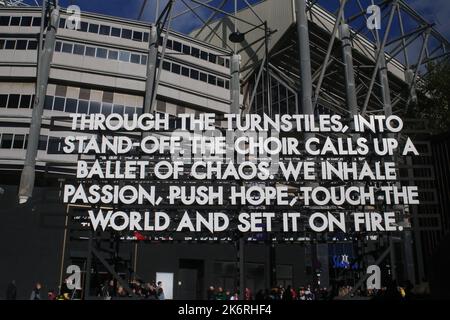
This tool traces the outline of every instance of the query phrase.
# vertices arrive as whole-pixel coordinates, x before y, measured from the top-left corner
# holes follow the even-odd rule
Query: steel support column
[[[342,50],[345,73],[346,96],[347,102],[347,106],[350,116],[352,117],[358,113],[358,109],[356,89],[353,61],[352,50],[352,43],[351,45],[349,26],[346,24],[342,24],[340,27],[340,36],[342,43]]]
[[[230,109],[230,114],[240,114],[240,59],[240,55],[234,53],[231,58],[230,65],[231,71],[230,94],[230,102],[231,100]]]
[[[155,93],[155,81],[157,65],[158,47],[158,37],[157,26],[154,24],[152,24],[150,29],[149,36],[149,43],[146,76],[144,104],[143,113],[150,113],[154,111],[152,104]]]
[[[35,177],[35,168],[42,122],[42,117],[50,70],[52,60],[54,51],[56,34],[59,23],[60,12],[56,1],[49,8],[49,23],[47,28],[44,46],[37,62],[37,69],[36,90],[28,138],[28,142],[23,170],[21,176],[18,197],[19,195],[19,203],[25,203],[32,195],[34,187]],[[46,5],[46,0],[42,5]],[[43,21],[46,17],[42,16]]]

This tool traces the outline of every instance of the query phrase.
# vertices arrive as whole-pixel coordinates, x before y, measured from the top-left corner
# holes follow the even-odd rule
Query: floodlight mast
[[[41,130],[42,118],[45,97],[47,90],[51,62],[53,57],[56,35],[59,24],[60,13],[59,10],[58,0],[48,0],[43,2],[43,7],[41,21],[45,21],[47,16],[49,17],[46,32],[44,46],[41,50],[44,26],[41,22],[40,41],[37,60],[37,70],[36,89],[32,115],[28,137],[28,142],[24,164],[20,182],[18,195],[19,199],[19,204],[25,204],[32,196],[35,179],[35,171],[36,159],[38,152],[39,139]]]

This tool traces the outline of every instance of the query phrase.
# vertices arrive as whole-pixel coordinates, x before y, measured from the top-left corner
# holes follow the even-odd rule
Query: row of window
[[[26,149],[28,142],[28,134],[22,134],[2,133],[0,136],[0,149]],[[44,135],[40,135],[39,140],[38,146],[38,150],[43,151],[47,151],[48,154],[55,154],[62,153],[62,143],[64,138],[59,137],[55,137]]]
[[[108,49],[104,48],[62,41],[56,41],[55,48],[55,52],[60,52],[78,55],[94,57],[102,59],[117,60],[123,62],[128,62],[138,64],[146,65],[147,61],[147,55],[135,53],[128,51]]]
[[[224,88],[229,89],[229,81],[217,76],[210,74],[205,73],[192,68],[186,67],[176,63],[167,61],[163,61],[162,69],[167,71],[191,78],[192,79],[197,80],[217,86]]]
[[[36,40],[20,39],[0,39],[0,50],[36,50],[38,45],[38,43]]]
[[[149,37],[149,33],[133,30],[127,28],[111,27],[113,26],[84,22],[86,21],[81,21],[78,27],[78,31],[128,39],[140,42],[148,42]],[[184,44],[175,40],[167,39],[167,48],[191,56],[216,64],[229,68],[229,59],[217,55],[200,49],[196,47]],[[27,27],[34,26],[40,26],[41,21],[41,17],[23,16],[0,16],[0,26],[23,26]],[[59,27],[62,28],[67,28],[70,26],[66,22],[66,18],[60,18]],[[161,45],[163,41],[161,37],[159,40]]]
[[[111,113],[126,114],[132,115],[136,113],[140,114],[143,108],[102,102],[83,100],[47,95],[44,102],[44,109],[72,113],[92,114],[97,113],[102,113],[106,115]],[[32,108],[34,99],[34,95],[6,94],[0,94],[0,108],[7,108],[11,109],[24,108]]]

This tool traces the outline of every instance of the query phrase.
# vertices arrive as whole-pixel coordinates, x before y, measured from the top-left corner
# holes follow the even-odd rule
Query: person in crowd
[[[17,298],[17,289],[15,281],[16,280],[12,280],[8,285],[6,291],[6,300],[16,300]]]
[[[157,286],[157,291],[156,289],[157,295],[157,299],[160,300],[165,300],[165,296],[162,283],[161,281],[158,281]]]
[[[214,286],[210,286],[207,291],[207,300],[214,300],[216,299],[215,294],[215,290]]]
[[[240,293],[236,292],[230,297],[230,300],[235,301],[239,300],[239,294]]]
[[[218,287],[216,295],[216,300],[226,300],[226,296],[224,292],[222,287]]]
[[[231,300],[231,296],[232,298],[231,293],[228,289],[225,293],[226,299],[224,300]]]
[[[41,300],[41,290],[42,286],[41,283],[37,282],[33,290],[32,291],[30,298],[30,300]]]
[[[245,288],[244,295],[244,300],[252,300],[253,298],[251,290],[249,288]]]
[[[282,299],[288,301],[289,301],[293,300],[292,289],[290,285],[288,285],[288,286],[284,291]]]
[[[47,294],[47,299],[52,301],[56,300],[57,296],[54,290],[49,290]]]

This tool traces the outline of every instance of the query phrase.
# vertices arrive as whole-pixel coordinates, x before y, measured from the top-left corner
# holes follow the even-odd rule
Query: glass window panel
[[[110,26],[102,25],[100,27],[100,32],[98,32],[102,35],[106,35],[109,36],[110,34],[111,27]]]
[[[183,53],[189,55],[190,55],[190,48],[191,50],[190,46],[183,44]]]
[[[99,30],[99,25],[97,24],[89,24],[89,28],[88,29],[89,33],[92,33],[97,34]]]
[[[58,111],[64,111],[65,105],[65,98],[61,97],[55,97],[54,101],[54,105],[53,110]]]
[[[6,108],[7,106],[8,95],[6,94],[0,94],[0,108]]]
[[[29,40],[28,43],[27,50],[36,50],[38,45],[38,44],[36,40]]]
[[[200,81],[207,82],[207,74],[206,74],[202,72],[200,74]]]
[[[119,105],[115,104],[113,108],[113,113],[119,114],[123,114],[124,112],[124,107],[123,105]]]
[[[42,135],[40,135],[39,139],[38,150],[40,150],[45,151],[47,148],[47,142],[48,136]]]
[[[0,26],[8,26],[10,21],[10,17],[8,16],[0,16]]]
[[[215,54],[211,54],[210,52],[209,57],[209,62],[216,64],[217,56]]]
[[[132,37],[132,30],[128,29],[122,29],[122,38],[129,39],[133,38]]]
[[[60,18],[59,23],[59,28],[65,28],[66,24],[66,19],[64,18]]]
[[[208,58],[208,53],[204,51],[201,51],[201,56],[200,54],[201,59],[206,60],[207,62]]]
[[[66,102],[65,111],[65,112],[72,113],[76,113],[77,111],[77,105],[78,101],[75,99],[67,98]]]
[[[28,27],[31,26],[32,22],[32,17],[30,16],[23,16],[21,20],[21,24],[19,25],[24,26]]]
[[[62,43],[60,41],[56,41],[55,48],[55,52],[59,52],[61,51]]]
[[[85,100],[79,100],[78,107],[78,111],[76,112],[82,114],[86,114],[88,113],[89,105],[89,101]]]
[[[120,37],[121,31],[121,29],[120,28],[112,27],[111,30],[111,36],[118,37]]]
[[[208,83],[214,85],[216,85],[216,77],[212,75],[208,75]]]
[[[12,18],[11,16],[10,25],[11,26],[19,26],[20,24],[20,17],[14,16]]]
[[[146,65],[147,63],[147,55],[142,55],[141,58],[141,63],[142,65]]]
[[[173,42],[173,50],[180,52],[182,51],[182,46],[180,42],[174,41]]]
[[[193,79],[198,80],[199,78],[199,71],[192,69],[190,71],[190,77]]]
[[[27,46],[27,40],[17,40],[16,45],[16,50],[26,50]]]
[[[106,115],[107,115],[111,114],[112,110],[112,104],[110,103],[103,103],[102,106],[102,113]]]
[[[117,60],[118,58],[118,53],[119,55],[118,51],[114,50],[108,50],[108,59],[113,60]]]
[[[99,58],[106,59],[107,55],[107,49],[101,48],[97,48],[96,57]]]
[[[22,95],[21,98],[19,107],[22,108],[30,108],[31,96],[32,95]]]
[[[138,54],[131,54],[130,58],[130,62],[133,63],[140,64],[140,55]]]
[[[168,49],[172,49],[173,47],[173,41],[169,39],[167,39],[167,43],[166,46]]]
[[[170,62],[166,61],[163,61],[163,70],[171,71],[170,70],[171,66]]]
[[[183,76],[185,76],[189,77],[189,68],[183,67],[182,68],[182,72],[181,72]]]
[[[79,55],[84,55],[85,46],[80,44],[74,44],[73,51],[74,54]]]
[[[225,80],[221,78],[217,78],[217,86],[221,87],[223,88],[225,84],[224,81]]]
[[[33,17],[32,26],[40,26],[41,22],[41,17]]]
[[[178,74],[180,74],[181,69],[180,65],[173,63],[172,64],[172,72]]]
[[[100,103],[95,101],[91,101],[90,104],[89,110],[89,114],[101,113],[100,112]]]
[[[149,40],[149,33],[148,32],[144,32],[143,37],[143,42],[148,42]]]
[[[4,39],[0,39],[0,50],[3,49],[4,49],[5,41]]]
[[[95,55],[95,47],[86,46],[85,51],[85,55],[88,56],[94,57]]]
[[[44,102],[44,109],[48,110],[52,110],[53,106],[53,102],[54,98],[53,96],[46,95]]]
[[[62,52],[68,53],[72,53],[73,45],[70,43],[63,43],[62,48]]]
[[[25,138],[25,135],[21,134],[18,134],[14,135],[13,149],[23,149],[24,142]]]
[[[197,48],[192,47],[191,54],[193,56],[197,58],[201,57],[200,56],[200,50]]]
[[[217,60],[218,58],[217,62],[219,65],[224,66],[225,64],[224,58],[222,57],[218,57]]]
[[[8,104],[8,108],[18,108],[19,106],[20,95],[18,94],[10,94],[9,97]]]
[[[12,50],[16,47],[15,46],[16,41],[14,40],[6,40],[5,45],[5,49]]]
[[[128,106],[126,106],[125,109],[125,114],[131,115],[135,114],[136,110],[136,108]]]
[[[86,22],[81,21],[79,31],[83,32],[87,32],[88,30],[89,24]]]
[[[133,34],[132,39],[136,41],[142,41],[142,32],[137,31],[133,31]]]
[[[124,51],[120,51],[119,60],[125,62],[129,62],[130,58],[130,52]]]
[[[1,148],[4,149],[10,149],[12,147],[13,135],[14,134],[4,134],[6,133],[2,134],[1,144]]]

